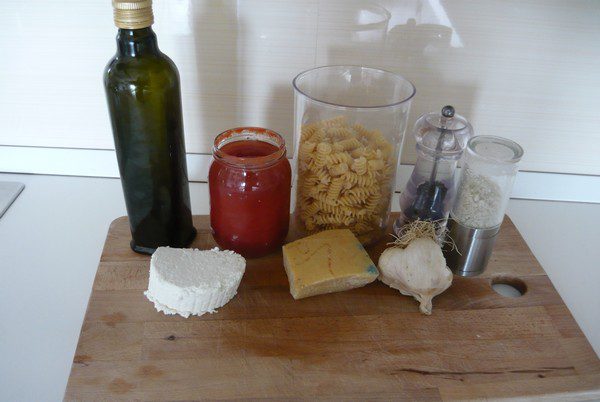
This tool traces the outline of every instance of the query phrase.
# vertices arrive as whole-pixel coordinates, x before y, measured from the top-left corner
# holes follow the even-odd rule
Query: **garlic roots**
[[[384,283],[393,288],[399,290],[401,294],[414,297],[420,304],[420,310],[423,314],[430,315],[432,311],[432,299],[444,291],[451,285],[453,274],[447,266],[440,246],[431,238],[419,237],[410,241],[406,248],[392,247],[385,250],[380,257],[378,263],[380,271],[379,279]]]

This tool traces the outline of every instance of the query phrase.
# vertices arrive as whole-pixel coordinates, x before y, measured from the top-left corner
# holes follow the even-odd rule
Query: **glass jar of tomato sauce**
[[[289,225],[291,178],[291,168],[286,156],[285,140],[278,134],[268,129],[253,127],[243,127],[228,130],[218,135],[214,141],[213,160],[209,172],[210,212],[211,226],[215,240],[221,248],[235,251],[246,257],[260,257],[278,249],[283,243],[288,231]]]

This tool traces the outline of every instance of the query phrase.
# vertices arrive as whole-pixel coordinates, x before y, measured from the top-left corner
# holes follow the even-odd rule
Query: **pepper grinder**
[[[420,116],[416,122],[413,131],[416,141],[417,159],[414,169],[405,189],[401,194],[400,199],[401,214],[394,224],[394,230],[397,235],[402,226],[417,219],[435,221],[440,228],[444,228],[447,220],[454,191],[454,175],[458,161],[462,154],[468,140],[472,135],[473,131],[472,127],[465,118],[455,113],[454,107],[448,105],[441,109],[441,113],[433,112]]]
[[[492,136],[476,136],[469,140],[462,159],[460,176],[457,187],[457,194],[450,213],[449,235],[453,242],[446,243],[443,250],[448,267],[458,276],[473,276],[481,274],[489,261],[508,203],[513,184],[523,152],[521,146],[515,142],[504,138]]]

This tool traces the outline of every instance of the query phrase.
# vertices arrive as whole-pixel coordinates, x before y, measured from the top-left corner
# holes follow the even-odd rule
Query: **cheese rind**
[[[378,270],[360,243],[349,229],[336,229],[321,232],[311,236],[295,241],[283,246],[283,253],[284,265],[290,285],[290,292],[295,299],[299,299],[316,295],[341,291],[363,286],[375,280],[378,276]]]
[[[148,299],[154,303],[156,309],[166,314],[178,314],[186,318],[190,315],[201,315],[207,312],[212,313],[218,308],[224,305],[234,297],[245,270],[245,259],[232,251],[221,251],[217,248],[210,250],[180,249],[165,247],[159,247],[152,256],[150,267],[148,290],[144,293]]]

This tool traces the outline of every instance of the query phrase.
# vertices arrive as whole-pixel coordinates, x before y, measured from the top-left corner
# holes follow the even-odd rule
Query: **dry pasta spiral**
[[[381,233],[381,225],[386,222],[394,175],[394,146],[378,131],[370,130],[361,125],[349,125],[342,116],[333,119],[302,125],[298,156],[298,172],[296,217],[308,232],[314,232],[335,228],[349,228],[365,243],[375,240]]]
[[[343,163],[336,164],[329,167],[329,174],[332,176],[340,176],[347,172],[349,168],[347,163]]]

